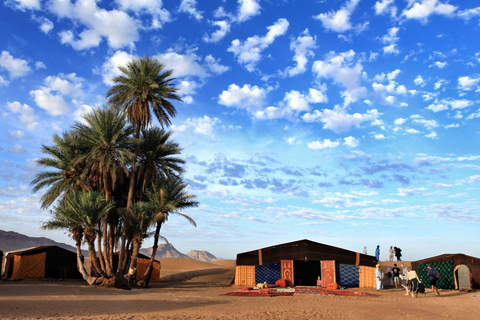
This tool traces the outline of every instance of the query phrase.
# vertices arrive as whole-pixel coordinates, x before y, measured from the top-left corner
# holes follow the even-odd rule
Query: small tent
[[[439,280],[437,280],[437,287],[443,289],[480,289],[480,259],[463,254],[444,254],[429,258],[411,262],[413,269],[418,271],[418,274],[423,283],[428,287],[430,287],[427,274],[428,270],[427,268],[429,264],[439,272],[441,276]]]
[[[3,277],[12,280],[27,279],[50,278],[82,278],[77,268],[77,258],[75,253],[57,246],[40,246],[36,247],[8,252],[5,255],[3,263]]]

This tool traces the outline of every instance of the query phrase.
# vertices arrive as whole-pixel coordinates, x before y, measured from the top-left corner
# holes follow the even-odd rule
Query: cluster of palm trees
[[[171,124],[171,118],[175,116],[176,110],[169,100],[181,100],[174,85],[171,70],[164,71],[164,66],[155,59],[148,57],[132,60],[126,67],[120,67],[121,75],[113,78],[114,85],[106,92],[108,107],[96,109],[84,116],[84,121],[73,125],[68,131],[53,137],[53,146],[42,145],[41,151],[48,156],[37,161],[45,170],[36,175],[31,183],[34,192],[42,190],[41,208],[51,208],[51,219],[43,224],[43,229],[67,229],[76,244],[79,270],[90,284],[125,285],[135,279],[138,254],[145,238],[154,234],[154,242],[150,262],[141,280],[137,282],[137,286],[148,286],[162,225],[172,213],[180,214],[195,226],[193,219],[179,212],[186,208],[198,206],[195,196],[187,192],[187,185],[182,179],[184,160],[178,157],[182,149],[171,138],[172,132],[163,129]],[[81,247],[83,243],[87,244],[92,267],[97,272],[95,277],[85,271]],[[162,128],[152,126],[152,112]]]

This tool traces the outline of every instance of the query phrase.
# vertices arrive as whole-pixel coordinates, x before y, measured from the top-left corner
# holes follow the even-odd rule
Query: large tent
[[[419,276],[423,283],[425,283],[427,287],[430,287],[428,279],[427,270],[428,265],[430,265],[438,271],[441,275],[440,279],[437,282],[437,286],[442,289],[480,289],[480,259],[463,254],[445,254],[411,262],[413,269],[418,271]]]
[[[82,278],[77,268],[77,258],[75,253],[57,246],[40,246],[31,248],[18,250],[5,253],[2,265],[3,273],[1,277],[12,280],[27,279],[50,278]]]
[[[329,283],[337,283],[342,286],[350,287],[359,286],[362,278],[360,274],[362,267],[364,276],[372,274],[376,262],[375,257],[328,245],[304,239],[237,254],[236,285],[249,285],[262,282],[273,283],[277,280],[284,279],[288,285],[317,285],[317,280],[322,280],[322,285],[326,286]]]

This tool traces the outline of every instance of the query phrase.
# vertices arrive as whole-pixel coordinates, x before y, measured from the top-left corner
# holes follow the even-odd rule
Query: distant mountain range
[[[16,232],[0,230],[0,251],[5,252],[39,246],[50,245],[54,245],[71,251],[76,252],[76,247],[64,243],[60,243],[45,237],[30,237]],[[178,251],[172,244],[168,243],[168,244],[159,244],[155,258],[188,258],[205,262],[213,262],[222,260],[224,259],[218,258],[206,251],[192,250],[186,255]],[[150,256],[152,248],[141,248],[141,253]],[[88,253],[85,249],[83,254],[88,256]]]

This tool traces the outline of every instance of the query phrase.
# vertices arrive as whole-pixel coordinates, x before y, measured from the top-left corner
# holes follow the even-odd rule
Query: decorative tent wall
[[[237,267],[235,285],[254,285],[253,281],[274,284],[276,280],[285,279],[288,286],[299,285],[316,285],[318,276],[323,279],[328,274],[328,282],[341,282],[349,287],[360,284],[359,276],[360,268],[357,266],[368,266],[373,268],[375,265],[375,257],[344,249],[323,244],[307,240],[298,241],[277,245],[247,252],[237,254]],[[343,267],[336,269],[335,265]],[[322,269],[321,262],[325,262]]]

